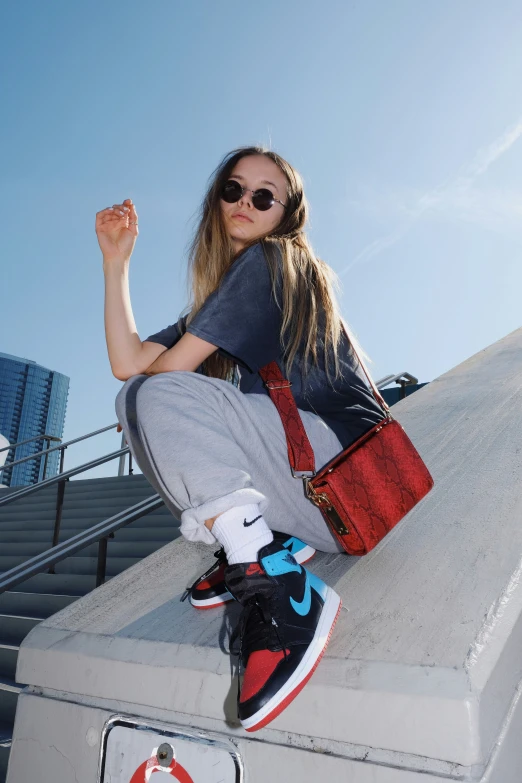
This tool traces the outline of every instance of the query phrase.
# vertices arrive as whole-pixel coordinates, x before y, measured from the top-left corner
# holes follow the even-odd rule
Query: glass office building
[[[69,377],[41,366],[32,361],[0,352],[0,432],[13,444],[38,436],[48,435],[61,438],[63,433],[69,385]],[[43,456],[10,468],[5,468],[0,474],[0,483],[9,486],[29,485],[58,474],[59,464],[59,451],[49,454],[46,462]],[[47,448],[47,441],[38,439],[17,448],[15,454],[9,450],[5,465]],[[51,442],[50,446],[59,444]]]

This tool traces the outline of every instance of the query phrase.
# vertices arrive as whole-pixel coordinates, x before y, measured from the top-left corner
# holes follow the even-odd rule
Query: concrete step
[[[19,693],[22,689],[22,686],[16,684],[14,680],[8,677],[0,676],[0,722],[4,722],[13,725],[16,709],[16,705]]]
[[[145,557],[158,549],[166,543],[165,541],[142,540],[132,541],[122,541],[114,539],[109,539],[108,544],[108,557],[131,557],[140,558]],[[0,567],[3,557],[19,557],[26,560],[47,550],[50,545],[41,543],[27,543],[2,543],[0,561]],[[97,557],[98,551],[98,542],[82,549],[77,553],[70,556],[72,557]],[[174,539],[179,535],[179,531],[176,531],[177,535],[171,537]]]
[[[109,484],[89,484],[86,482],[66,481],[66,495],[73,496],[83,496],[102,495],[127,491],[134,491],[151,490],[152,486],[148,481],[140,482],[130,482],[120,479],[113,483]],[[44,488],[40,487],[39,490],[34,490],[28,494],[20,496],[13,502],[28,503],[34,502],[34,498],[38,495],[47,500],[57,497],[57,488],[60,482],[59,481],[55,484]]]
[[[106,487],[112,485],[117,486],[123,484],[133,485],[144,484],[148,484],[147,480],[143,474],[138,473],[132,475],[116,476],[118,475],[95,478],[80,478],[76,477],[70,480],[70,484],[76,486],[85,486],[93,485],[101,487]]]
[[[13,591],[8,591],[0,595],[0,614],[9,615],[34,617],[35,618],[44,619],[59,611],[67,606],[75,600],[78,596],[57,595],[26,592],[17,592],[24,589],[24,583]],[[50,576],[45,574],[41,576]]]
[[[0,644],[0,676],[8,677],[14,680],[15,676],[17,658],[19,649],[19,645]]]
[[[5,783],[7,772],[7,766],[11,747],[12,725],[0,721],[0,783]]]
[[[144,495],[136,498],[127,496],[125,501],[113,506],[101,502],[92,506],[77,509],[65,507],[62,510],[62,522],[68,518],[75,520],[75,515],[81,511],[85,513],[80,514],[80,518],[85,517],[87,511],[97,514],[104,513],[107,508],[108,512],[117,513],[120,509],[127,508],[154,496]],[[0,522],[0,530],[13,528],[20,522],[27,520],[36,520],[40,524],[44,522],[53,526],[55,518],[55,509],[48,513],[41,513],[38,508],[16,515],[6,515]],[[163,505],[149,513],[160,515],[171,515],[171,512]]]
[[[105,499],[101,497],[93,497],[88,500],[70,503],[66,500],[63,505],[62,518],[78,516],[83,517],[93,513],[104,513],[105,509],[114,513],[123,508],[131,506],[155,494],[156,493],[127,493],[115,498]],[[36,515],[40,519],[44,520],[55,519],[56,503],[48,508],[40,504],[31,508],[17,508],[15,505],[1,509],[0,520],[0,526],[11,520],[22,520],[30,518]]]
[[[69,485],[78,489],[80,488],[93,487],[103,488],[125,484],[130,485],[148,484],[148,482],[143,474],[139,473],[131,475],[99,477],[95,478],[85,478],[80,475],[69,479]],[[8,495],[25,487],[19,486],[0,489],[0,497]],[[41,492],[49,492],[53,491],[53,485],[48,486]]]
[[[0,722],[0,744],[11,737],[11,726],[10,726],[4,722]]]
[[[133,485],[137,485],[141,483],[148,483],[144,475],[140,473],[130,475],[127,474],[123,476],[114,475],[102,477],[87,477],[86,474],[80,474],[69,479],[69,484],[77,488],[84,487],[96,487],[100,488],[105,487],[124,484]],[[24,487],[19,486],[0,489],[0,497],[4,494],[10,494]],[[46,487],[43,491],[47,492],[52,490],[52,485]],[[66,470],[73,467],[72,463],[69,466],[65,465]]]
[[[16,645],[19,646],[24,638],[35,625],[41,622],[41,618],[34,618],[21,616],[7,615],[0,614],[0,644]]]
[[[4,534],[19,533],[17,540],[22,540],[26,536],[30,536],[32,532],[46,533],[52,538],[54,527],[54,520],[36,520],[32,518],[28,518],[16,523],[12,521],[4,527],[0,526],[0,542],[4,540]],[[70,530],[73,535],[115,515],[117,511],[124,510],[124,507],[115,511],[88,515],[81,519],[69,518],[62,519],[63,529]],[[153,512],[128,524],[134,528],[148,529],[153,526],[162,527],[179,527],[180,522],[169,513],[161,513]]]
[[[83,518],[89,515],[99,515],[107,512],[107,516],[115,513],[124,508],[128,508],[154,495],[144,494],[135,496],[127,495],[118,501],[105,503],[103,499],[73,507],[66,504],[62,510],[62,521],[68,519]],[[55,507],[47,512],[39,507],[32,509],[18,510],[14,508],[9,509],[9,514],[5,508],[5,514],[0,516],[0,529],[11,527],[25,520],[37,520],[41,522],[54,523],[55,517]],[[163,506],[150,513],[157,513],[170,514],[170,510]]]
[[[73,556],[55,565],[56,574],[95,575],[97,568],[97,557]],[[119,573],[142,559],[138,557],[108,557],[107,562],[107,574],[113,576]],[[0,572],[5,572],[25,562],[28,558],[17,556],[0,556]]]
[[[172,519],[171,524],[159,526],[155,524],[150,526],[144,525],[137,527],[135,522],[115,532],[115,541],[155,541],[162,542],[173,541],[179,534],[179,523]],[[18,544],[26,537],[34,543],[41,543],[45,550],[50,548],[52,541],[52,535],[46,530],[33,530],[25,533],[22,538],[19,530],[0,531],[0,551],[3,551],[4,545],[11,544]],[[72,528],[60,529],[60,542],[66,541],[87,528]]]
[[[180,522],[171,516],[163,520],[150,517],[143,518],[143,524],[139,524],[141,519],[124,527],[115,532],[115,541],[138,541],[151,540],[159,542],[166,542],[176,539],[180,534]]]
[[[111,477],[107,477],[100,479],[69,479],[67,483],[67,488],[73,493],[87,493],[95,491],[100,493],[117,490],[123,487],[130,489],[151,486],[148,481],[141,473],[135,476]],[[40,489],[39,492],[42,496],[56,496],[57,483]],[[26,488],[20,486],[7,489],[0,489],[0,499]],[[27,500],[34,497],[34,492],[22,499]]]
[[[128,491],[123,490],[107,495],[101,493],[82,496],[69,496],[66,491],[63,505],[65,509],[80,509],[87,506],[98,505],[109,505],[124,502],[128,499],[133,499],[135,503],[140,499],[156,494],[152,488],[147,489],[132,489]],[[0,519],[4,520],[12,514],[34,513],[36,509],[45,516],[53,514],[57,506],[56,498],[49,499],[39,498],[37,491],[32,498],[32,496],[0,507]]]
[[[46,534],[52,538],[54,532],[55,518],[47,520],[28,516],[18,520],[10,520],[0,527],[0,542],[9,540],[4,539],[4,533],[9,537],[11,533],[18,533],[18,542],[31,537],[31,532],[38,532]],[[126,510],[127,506],[115,509],[98,509],[90,513],[62,517],[62,523],[59,530],[70,529],[73,534],[89,528]],[[164,526],[169,521],[175,524],[180,523],[171,516],[162,515],[157,517],[159,526]],[[141,523],[141,527],[152,527],[152,518],[148,517],[149,525]]]
[[[122,502],[126,505],[132,505],[132,502],[127,503],[128,499],[135,503],[144,498],[153,496],[156,492],[150,487],[148,488],[113,491],[109,494],[101,493],[92,493],[83,495],[71,496],[66,491],[64,499],[64,509],[80,509],[95,506],[117,504]],[[39,497],[40,493],[36,492],[30,496],[0,507],[0,520],[4,520],[15,514],[19,517],[37,510],[44,516],[51,516],[56,508],[56,497],[47,499]]]
[[[1,538],[1,550],[2,556],[7,556],[18,555],[23,556],[27,559],[44,551],[49,548],[49,542],[33,542],[31,537],[27,537],[27,540],[19,543],[6,543]]]
[[[152,486],[147,481],[143,482],[131,482],[121,481],[108,485],[89,485],[83,482],[76,482],[69,480],[66,484],[66,496],[75,497],[79,497],[83,496],[87,497],[95,495],[100,496],[105,496],[106,494],[139,491],[143,491],[152,490]],[[56,484],[33,491],[26,495],[18,497],[14,502],[18,504],[25,503],[30,504],[35,502],[35,498],[39,496],[46,501],[56,498],[59,481]],[[1,499],[10,495],[0,495]]]
[[[156,541],[162,544],[175,539],[179,534],[179,525],[172,519],[172,524],[168,525],[149,527],[145,525],[135,528],[133,523],[116,531],[114,541]],[[41,544],[44,549],[49,549],[52,543],[50,533],[45,530],[35,530],[25,534],[35,544]],[[11,530],[7,533],[0,533],[0,551],[4,552],[4,546],[15,543],[22,547],[20,532],[15,530]],[[60,542],[66,541],[87,528],[74,529],[68,528],[60,531]]]
[[[14,528],[7,530],[0,530],[0,551],[4,544],[20,542],[27,539],[36,542],[42,542],[49,546],[52,539],[52,530],[39,529],[28,531],[21,531],[19,527]],[[75,531],[71,531],[71,535],[75,535]]]
[[[154,520],[154,526],[145,524],[138,526],[139,520],[115,532],[115,539],[125,541],[144,541],[149,540],[168,542],[178,536],[179,523],[171,516],[169,525],[158,526]],[[23,535],[33,542],[42,542],[46,548],[51,547],[52,535],[47,530],[34,530]],[[19,529],[0,530],[0,550],[4,544],[17,543],[23,540]],[[77,534],[82,528],[67,527],[60,530],[60,542],[67,540]],[[152,521],[151,517],[145,517],[144,520]]]
[[[41,573],[30,578],[17,586],[17,589],[35,595],[42,594],[71,597],[77,598],[95,589],[95,575],[68,574],[60,573],[55,574]]]

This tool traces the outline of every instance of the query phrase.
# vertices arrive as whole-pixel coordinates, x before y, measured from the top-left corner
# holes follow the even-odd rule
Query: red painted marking
[[[170,775],[181,783],[194,783],[193,779],[185,769],[173,759],[169,767],[162,767],[158,770],[159,765],[157,757],[153,756],[141,764],[137,769],[128,783],[148,783],[154,771],[159,771],[170,772]],[[151,770],[149,776],[146,774],[148,770]]]

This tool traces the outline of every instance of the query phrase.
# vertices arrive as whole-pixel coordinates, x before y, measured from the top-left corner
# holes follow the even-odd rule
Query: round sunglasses
[[[240,200],[243,196],[245,192],[251,192],[252,196],[252,203],[255,208],[260,211],[265,211],[271,208],[276,202],[280,204],[284,207],[286,206],[283,202],[276,198],[269,189],[263,188],[257,190],[253,190],[243,187],[237,180],[230,179],[223,185],[221,193],[221,199],[228,203],[234,203]]]

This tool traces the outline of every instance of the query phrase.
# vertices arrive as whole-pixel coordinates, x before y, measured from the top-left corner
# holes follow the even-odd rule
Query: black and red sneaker
[[[223,548],[215,553],[216,561],[207,572],[198,578],[194,584],[187,588],[182,600],[189,596],[191,605],[198,609],[208,609],[216,607],[233,600],[233,596],[229,592],[224,581],[224,573],[227,563]],[[315,554],[316,550],[299,539],[279,532],[273,531],[274,539],[294,556],[298,563],[302,564],[312,559]]]
[[[225,581],[229,591],[244,607],[238,626],[232,637],[231,648],[239,637],[239,658],[245,670],[238,700],[239,718],[244,728],[251,732],[266,726],[290,704],[313,674],[325,650],[341,608],[341,598],[319,578],[302,567],[280,543],[275,541],[259,550],[258,562],[232,565],[225,568]]]

